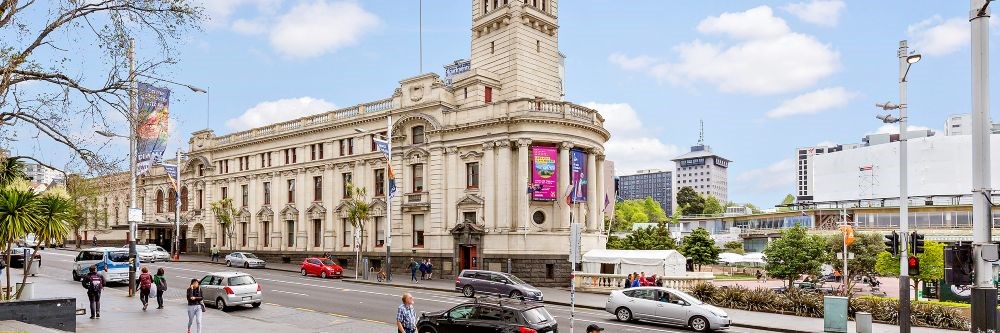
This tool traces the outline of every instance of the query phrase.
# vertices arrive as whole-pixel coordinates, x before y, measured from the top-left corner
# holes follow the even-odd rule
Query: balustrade
[[[621,274],[605,274],[574,272],[574,281],[578,290],[589,292],[609,292],[615,290],[619,290],[624,288],[627,275]],[[672,288],[680,290],[689,290],[696,285],[700,283],[707,283],[712,281],[714,277],[710,275],[703,275],[701,276],[665,276],[657,277],[664,287]]]

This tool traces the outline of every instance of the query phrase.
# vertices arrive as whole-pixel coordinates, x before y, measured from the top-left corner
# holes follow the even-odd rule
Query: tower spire
[[[699,146],[703,146],[704,144],[704,124],[703,119],[700,119],[700,127],[698,144]]]

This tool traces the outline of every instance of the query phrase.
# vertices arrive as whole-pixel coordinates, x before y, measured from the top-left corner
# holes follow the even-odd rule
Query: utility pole
[[[172,244],[173,260],[179,260],[180,248],[180,221],[181,199],[181,193],[180,189],[182,188],[181,175],[181,151],[179,147],[176,151],[176,158],[175,162],[176,168],[176,181],[177,185],[174,190],[175,190],[175,232]]]
[[[996,258],[997,254],[996,244],[991,244],[991,226],[992,216],[990,200],[991,193],[990,152],[989,79],[988,75],[989,63],[989,15],[987,8],[990,0],[971,0],[970,20],[971,28],[971,66],[972,88],[972,147],[973,245],[975,278],[971,302],[972,332],[995,332],[997,328],[997,290],[992,283],[992,266],[983,255]]]
[[[899,122],[900,189],[899,207],[900,219],[900,250],[899,302],[900,301],[899,319],[900,333],[910,333],[910,280],[908,274],[907,237],[909,222],[908,216],[907,149],[907,85],[906,76],[910,63],[908,63],[908,48],[906,39],[899,42],[899,48],[897,53],[899,60]]]
[[[141,218],[141,209],[139,214],[134,214],[133,211],[138,209],[136,206],[136,188],[137,158],[136,154],[137,136],[137,125],[135,107],[135,79],[134,40],[129,37],[128,44],[127,57],[129,64],[129,73],[128,77],[129,83],[129,115],[128,120],[129,124],[130,174],[130,198],[129,221],[129,277],[128,286],[129,284],[128,297],[134,296],[137,265],[138,261],[136,247],[136,239],[137,225],[138,221],[135,215]]]
[[[390,176],[395,177],[390,172],[392,160],[392,124],[391,109],[386,111],[387,115],[387,127],[385,139],[387,143],[387,153],[385,175],[384,181],[386,202],[385,240],[386,252],[386,282],[390,282],[392,274],[391,271],[391,249],[392,237],[391,233],[392,209],[392,194],[390,184]]]

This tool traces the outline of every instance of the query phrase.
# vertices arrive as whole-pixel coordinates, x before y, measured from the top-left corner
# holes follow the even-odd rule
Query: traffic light
[[[913,256],[909,256],[908,261],[908,275],[911,276],[919,275],[920,274],[919,265],[919,260],[917,257]]]
[[[916,231],[911,234],[910,247],[913,251],[913,255],[924,253],[924,239],[925,235],[919,234]]]
[[[967,244],[963,245],[951,246],[945,248],[944,252],[945,274],[945,282],[955,285],[968,285],[972,284],[973,270],[973,258],[971,246]]]
[[[884,236],[885,238],[884,243],[887,248],[887,251],[892,254],[893,257],[899,255],[899,236],[894,230],[892,233]]]

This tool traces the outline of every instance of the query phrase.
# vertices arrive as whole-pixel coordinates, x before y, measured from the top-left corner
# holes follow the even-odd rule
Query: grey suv
[[[538,301],[543,301],[543,295],[540,290],[526,283],[517,277],[510,274],[498,272],[479,270],[463,270],[456,279],[455,285],[455,289],[467,297],[474,297],[477,293],[488,294],[493,294],[515,298],[526,299]]]

